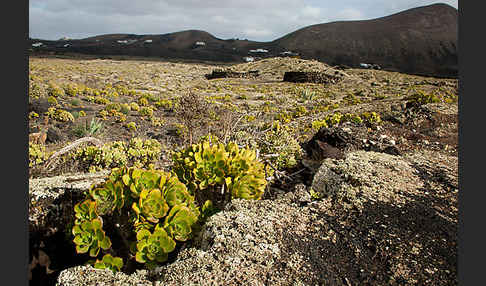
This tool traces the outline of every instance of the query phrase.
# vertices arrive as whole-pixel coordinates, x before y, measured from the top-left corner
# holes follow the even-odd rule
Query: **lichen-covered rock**
[[[71,231],[70,227],[73,217],[73,207],[83,196],[83,192],[88,190],[91,184],[102,182],[108,173],[106,170],[102,172],[87,174],[75,174],[37,179],[33,179],[29,180],[29,214],[28,218],[29,226],[29,280],[38,281],[49,281],[54,280],[59,271],[67,266],[72,266],[79,262],[74,257],[75,253],[70,235]]]
[[[108,173],[108,170],[95,173],[79,174],[75,174],[51,177],[34,179],[29,179],[29,224],[36,227],[42,227],[45,222],[46,216],[52,209],[59,207],[59,203],[53,205],[53,202],[66,194],[66,192],[75,193],[81,193],[86,190],[92,185],[90,184],[102,182]]]
[[[358,151],[348,153],[343,160],[325,159],[315,179],[312,189],[322,192],[329,189],[328,196],[316,201],[309,201],[309,189],[300,184],[295,191],[279,195],[276,200],[234,200],[226,206],[224,210],[212,216],[191,243],[186,244],[178,254],[176,260],[156,269],[155,273],[137,272],[131,275],[117,274],[118,284],[133,278],[133,285],[144,285],[150,281],[159,286],[166,285],[444,285],[457,284],[457,167],[457,157],[445,155],[438,152],[425,151],[395,156],[382,153]],[[93,268],[75,267],[62,272],[56,285],[88,285],[94,281],[101,283],[115,282],[114,275],[107,271],[90,272],[93,277],[85,278],[85,271]],[[354,196],[336,196],[350,191]]]
[[[56,284],[56,286],[85,286],[89,285],[104,286],[152,286],[153,284],[151,281],[147,280],[147,270],[138,270],[134,273],[130,275],[120,272],[114,273],[107,269],[96,269],[89,265],[87,266],[79,266],[70,268],[63,271],[59,274]]]
[[[218,213],[209,219],[199,236],[193,241],[193,246],[180,252],[176,261],[159,269],[160,276],[157,280],[156,285],[290,285],[287,281],[293,281],[302,285],[308,285],[304,282],[309,273],[305,272],[306,264],[305,259],[302,255],[286,248],[282,243],[282,235],[286,235],[284,230],[289,226],[293,228],[296,234],[295,239],[307,239],[303,236],[297,235],[305,232],[306,223],[309,219],[308,212],[290,204],[279,201],[253,201],[236,199],[232,201],[223,212]]]
[[[399,157],[383,153],[361,151],[357,151],[346,154],[345,160],[326,159],[323,163],[314,177],[312,187],[313,191],[318,193],[322,196],[330,197],[352,207],[362,207],[363,202],[370,201],[376,201],[404,203],[404,194],[424,186],[415,169],[411,167],[409,163]]]

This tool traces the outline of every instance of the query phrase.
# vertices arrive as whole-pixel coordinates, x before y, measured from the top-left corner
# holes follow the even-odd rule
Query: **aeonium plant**
[[[117,272],[126,264],[124,260],[135,258],[135,262],[144,263],[147,268],[152,268],[166,260],[170,252],[174,250],[177,243],[190,239],[200,214],[199,209],[194,202],[194,197],[190,194],[185,185],[180,182],[177,177],[168,172],[125,167],[113,169],[105,182],[91,186],[86,199],[75,206],[75,223],[72,230],[77,253],[88,253],[97,259],[92,262],[96,268],[107,268]],[[117,238],[117,243],[112,243],[109,237]],[[104,257],[99,259],[100,254]]]

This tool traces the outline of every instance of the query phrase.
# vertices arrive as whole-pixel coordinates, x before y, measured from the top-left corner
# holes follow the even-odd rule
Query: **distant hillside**
[[[80,40],[58,41],[45,41],[31,38],[30,44],[41,41],[46,45],[38,48],[33,48],[34,52],[67,53],[78,53],[100,55],[124,55],[202,60],[225,62],[242,62],[244,56],[255,55],[262,57],[273,57],[284,51],[298,52],[303,59],[315,59],[333,65],[343,64],[352,67],[358,67],[360,63],[375,63],[388,70],[394,70],[406,73],[440,76],[457,76],[458,67],[457,52],[457,28],[458,10],[446,4],[436,4],[412,9],[384,17],[370,20],[356,21],[342,21],[309,26],[288,34],[271,42],[260,42],[232,39],[219,39],[207,32],[199,30],[192,30],[156,35],[115,34],[101,35]],[[249,51],[260,48],[269,52],[256,54]]]
[[[361,63],[376,63],[385,68],[398,70],[402,72],[445,75],[452,75],[457,73],[458,64],[457,57],[457,32],[458,10],[446,4],[435,4],[429,6],[419,7],[385,17],[370,20],[356,21],[342,21],[310,26],[300,29],[272,42],[286,49],[298,52],[307,57],[333,64],[343,64],[351,66],[355,66]]]

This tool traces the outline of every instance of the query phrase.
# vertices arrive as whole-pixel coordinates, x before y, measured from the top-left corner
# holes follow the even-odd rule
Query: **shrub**
[[[157,108],[162,108],[168,111],[172,111],[174,106],[174,104],[172,100],[168,99],[162,99],[155,102],[155,106],[159,107]]]
[[[110,115],[109,112],[103,109],[104,110],[100,110],[97,115],[97,116],[102,118],[103,120],[107,120],[108,116]]]
[[[92,136],[96,134],[101,132],[103,128],[103,122],[100,121],[94,118],[93,117],[88,125],[88,120],[86,120],[84,125],[79,125],[75,127],[74,128],[74,133],[79,137]]]
[[[102,96],[96,96],[96,98],[95,96],[93,100],[94,102],[95,103],[105,105],[111,103],[109,102],[111,101],[106,98]]]
[[[258,144],[263,155],[270,155],[268,159],[272,164],[275,168],[280,169],[291,168],[295,166],[297,162],[303,155],[303,151],[298,142],[293,135],[284,129],[279,127],[279,125],[275,125],[273,129],[269,131],[264,134],[264,140],[259,140]]]
[[[28,116],[29,119],[32,119],[39,118],[39,116],[36,112],[32,111],[31,111]]]
[[[300,90],[299,96],[302,101],[312,101],[316,96],[316,92],[306,89],[302,89],[304,90]]]
[[[151,139],[143,140],[139,138],[132,138],[128,143],[117,141],[107,143],[100,147],[94,146],[88,146],[79,149],[72,155],[72,159],[78,162],[82,163],[82,168],[90,170],[95,170],[125,166],[147,167],[158,160],[162,152],[162,146],[157,140]]]
[[[48,85],[47,92],[48,96],[59,97],[61,97],[65,95],[64,90],[56,85],[51,83]]]
[[[80,89],[78,89],[78,87],[72,84],[69,84],[65,86],[64,89],[65,94],[69,96],[74,97],[79,93],[80,93]]]
[[[47,100],[49,104],[54,105],[58,105],[58,101],[57,101],[56,97],[52,96],[49,96]]]
[[[39,84],[35,83],[37,82],[29,82],[29,98],[35,99],[39,98],[43,95],[43,91]]]
[[[424,91],[419,90],[412,95],[407,98],[409,104],[410,103],[416,105],[422,105],[432,103],[436,103],[440,102],[451,103],[457,102],[457,96],[452,93],[444,92],[446,93],[441,93],[438,91],[427,93]]]
[[[137,126],[135,122],[128,122],[130,123],[126,123],[125,126],[127,128],[130,130],[135,131],[137,130]]]
[[[381,120],[380,116],[375,112],[364,112],[360,114],[355,114],[351,113],[341,114],[340,112],[336,112],[331,115],[327,115],[323,120],[317,120],[312,122],[312,129],[318,130],[323,127],[327,128],[329,127],[336,126],[344,122],[352,122],[356,124],[360,124],[364,123],[368,125],[379,124]]]
[[[51,153],[52,152],[46,152],[46,147],[42,144],[37,144],[30,142],[29,143],[29,167],[33,167],[37,165],[39,165],[43,163],[50,157]]]
[[[372,124],[377,124],[382,122],[381,117],[375,112],[366,112],[362,113],[362,115],[363,119],[364,118],[367,123]]]
[[[101,252],[111,252],[104,255],[102,259],[94,262],[95,268],[108,268],[115,272],[120,270],[123,265],[123,257],[113,257],[111,253],[123,256],[127,259],[134,257],[137,262],[144,263],[147,268],[152,269],[168,259],[168,254],[174,250],[177,242],[183,242],[191,238],[196,223],[200,214],[199,209],[194,203],[194,198],[176,176],[159,170],[149,170],[123,167],[113,169],[105,182],[97,185],[92,185],[84,200],[76,204],[74,208],[75,216],[74,224],[72,228],[73,240],[78,254],[89,253],[90,257],[99,257]],[[115,246],[108,235],[121,238],[119,243]],[[108,234],[105,230],[118,230]]]
[[[151,125],[155,127],[159,127],[163,125],[165,121],[163,121],[165,120],[159,117],[154,117],[154,116],[150,118],[151,124]]]
[[[176,111],[177,118],[179,119],[181,124],[186,128],[188,138],[188,142],[191,146],[193,142],[193,138],[196,138],[197,134],[196,135],[197,130],[205,129],[208,123],[209,111],[210,105],[203,96],[194,93],[190,93],[181,97],[180,96],[178,103],[177,102],[178,107]]]
[[[153,116],[153,109],[149,106],[145,106],[143,107],[139,110],[139,114],[142,116],[151,117]]]
[[[79,99],[75,98],[71,100],[70,103],[72,106],[79,106],[81,105],[81,101]]]
[[[74,122],[74,116],[69,112],[65,110],[59,109],[54,108],[56,107],[50,107],[46,113],[44,114],[50,118],[60,121],[64,122],[68,122],[69,121]]]
[[[140,97],[138,101],[138,104],[141,106],[148,106],[149,104],[149,102],[147,98],[145,97]]]
[[[131,109],[130,105],[126,103],[122,103],[124,104],[121,104],[120,112],[126,115],[128,115]]]
[[[135,102],[131,102],[130,105],[131,110],[135,111],[139,111],[140,110],[140,106]]]
[[[106,104],[106,107],[105,105],[104,109],[109,112],[113,110],[117,111],[117,112],[121,111],[122,107],[120,103],[108,103],[110,104]]]
[[[180,151],[173,153],[173,170],[181,182],[185,183],[190,193],[194,194],[199,205],[203,205],[209,200],[210,204],[214,204],[215,209],[222,209],[226,203],[235,198],[252,199],[260,200],[262,196],[267,183],[265,176],[265,171],[264,164],[259,161],[256,157],[256,152],[247,148],[240,149],[233,141],[225,145],[213,143],[212,145],[208,139],[200,143],[192,145]]]

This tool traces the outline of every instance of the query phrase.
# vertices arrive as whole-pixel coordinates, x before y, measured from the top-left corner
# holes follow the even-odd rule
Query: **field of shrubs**
[[[196,143],[211,134],[223,142],[233,141],[240,145],[258,149],[260,158],[265,158],[272,167],[281,171],[294,167],[303,154],[299,144],[309,140],[317,130],[346,122],[369,127],[371,131],[390,114],[390,102],[399,103],[415,102],[419,104],[442,102],[457,104],[457,81],[450,79],[431,79],[384,71],[351,69],[339,72],[344,74],[342,82],[330,85],[282,82],[283,72],[288,71],[334,70],[323,63],[290,58],[276,58],[232,66],[133,60],[29,58],[29,133],[46,133],[44,140],[30,140],[29,147],[30,176],[35,177],[81,171],[91,171],[122,166],[148,167],[151,163],[160,168],[168,168],[170,152],[180,147]],[[228,78],[208,80],[203,76],[213,70],[226,68],[236,71],[259,70],[260,76],[254,79]],[[83,137],[99,138],[98,144],[80,144],[62,154],[56,154],[47,167],[47,162],[54,153]]]
[[[444,203],[433,203],[435,208],[454,219],[457,214],[457,185],[454,181],[454,160],[444,160],[445,169],[431,172],[425,153],[433,152],[435,159],[457,157],[457,80],[430,78],[379,70],[341,69],[315,61],[292,58],[271,58],[249,63],[229,65],[133,59],[109,59],[30,57],[29,62],[29,177],[34,191],[43,178],[104,171],[108,174],[102,183],[91,184],[87,190],[72,194],[55,209],[68,215],[51,216],[54,199],[66,194],[41,195],[42,199],[31,198],[29,206],[29,230],[33,238],[30,247],[40,254],[31,254],[30,271],[41,264],[47,274],[29,274],[33,281],[53,280],[48,264],[41,262],[41,252],[54,245],[58,248],[46,255],[63,267],[85,264],[115,272],[131,273],[142,266],[152,271],[167,261],[173,263],[177,254],[204,226],[209,217],[221,211],[233,199],[274,200],[279,193],[297,193],[300,187],[310,198],[298,198],[302,206],[319,200],[322,206],[332,201],[335,213],[348,212],[360,217],[364,205],[359,198],[363,180],[365,185],[381,184],[380,175],[393,181],[400,157],[417,157],[416,170],[403,173],[422,180],[427,188],[440,190],[433,195],[445,196]],[[353,156],[370,156],[369,162],[384,173],[359,177],[370,170],[343,176],[349,187],[360,191],[339,192],[337,198],[313,188],[319,168],[326,158],[332,158],[325,164],[344,164],[354,158],[343,155],[355,151],[375,151],[367,154],[357,152]],[[283,78],[286,71],[316,71],[332,75],[337,81],[325,84],[285,82]],[[397,180],[398,186],[377,190],[371,199],[383,199],[409,187],[411,194],[421,196],[423,191],[408,179]],[[256,77],[206,79],[215,70],[258,73]],[[50,224],[59,226],[60,239],[50,235]],[[404,237],[407,227],[398,222],[397,233]],[[409,258],[404,254],[394,267],[401,267]],[[442,265],[444,261],[431,262],[424,258],[423,265]],[[454,235],[447,238],[448,247],[455,247]],[[341,169],[362,168],[356,162]],[[451,276],[452,262],[443,267]],[[401,276],[414,281],[414,276],[407,272]],[[78,274],[58,279],[81,279]],[[321,266],[320,258],[312,263]],[[365,238],[376,234],[370,231]],[[369,216],[375,215],[374,206]],[[42,250],[41,244],[49,245]]]

